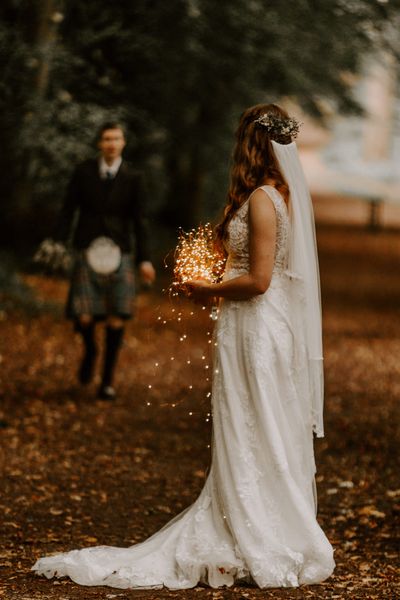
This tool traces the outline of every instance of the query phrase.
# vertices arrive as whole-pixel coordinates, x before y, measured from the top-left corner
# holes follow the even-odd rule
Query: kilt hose
[[[87,263],[84,252],[80,252],[76,259],[73,270],[66,308],[66,318],[77,320],[83,314],[91,315],[96,320],[102,320],[109,316],[117,316],[123,319],[128,319],[132,317],[134,295],[135,297],[135,278],[133,256],[129,253],[122,253],[121,263],[117,271],[109,275],[100,275],[93,271]]]

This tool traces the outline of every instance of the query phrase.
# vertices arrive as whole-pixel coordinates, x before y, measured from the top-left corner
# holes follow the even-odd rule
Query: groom
[[[95,325],[97,321],[105,320],[105,348],[101,383],[97,397],[110,400],[116,395],[113,385],[114,371],[124,332],[124,324],[132,315],[132,305],[135,293],[134,282],[134,262],[137,266],[142,282],[149,285],[155,281],[155,271],[150,260],[148,241],[149,235],[144,211],[145,195],[141,174],[121,158],[126,143],[123,127],[117,122],[108,122],[99,129],[97,141],[100,156],[78,165],[71,179],[60,216],[55,239],[65,244],[71,237],[76,256],[67,304],[67,317],[73,319],[76,331],[81,334],[84,345],[84,353],[78,375],[81,384],[87,384],[92,380],[97,349],[95,342]],[[135,253],[133,256],[132,233],[135,239]]]

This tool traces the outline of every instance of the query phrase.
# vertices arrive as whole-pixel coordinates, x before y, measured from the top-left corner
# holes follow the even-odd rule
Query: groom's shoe
[[[99,389],[97,398],[107,400],[114,400],[116,396],[116,393],[112,385],[115,367],[118,354],[122,341],[124,330],[122,327],[115,328],[108,326],[106,328],[106,341],[104,361],[102,380],[102,383]]]
[[[116,397],[116,393],[114,388],[110,385],[106,385],[102,384],[99,389],[98,392],[97,396],[99,399],[108,400],[114,400]]]

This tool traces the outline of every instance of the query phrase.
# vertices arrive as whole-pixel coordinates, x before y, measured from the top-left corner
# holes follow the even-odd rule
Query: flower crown
[[[271,113],[264,113],[254,120],[254,123],[263,127],[268,131],[270,138],[278,141],[280,138],[288,136],[294,139],[298,135],[301,123],[292,117],[286,117],[277,116]]]

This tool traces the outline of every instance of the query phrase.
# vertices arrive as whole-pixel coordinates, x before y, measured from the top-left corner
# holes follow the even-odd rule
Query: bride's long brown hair
[[[233,153],[233,164],[231,169],[230,184],[227,196],[227,202],[222,220],[216,227],[216,233],[217,243],[226,240],[228,233],[228,225],[235,213],[257,187],[264,185],[273,185],[281,194],[287,203],[289,196],[289,188],[281,172],[272,147],[270,136],[265,128],[255,123],[256,119],[266,113],[285,119],[289,117],[287,112],[276,104],[259,104],[245,110],[241,116],[238,128],[236,132],[236,143]],[[277,142],[286,144],[291,142],[290,136],[284,136],[279,139],[274,138]]]

